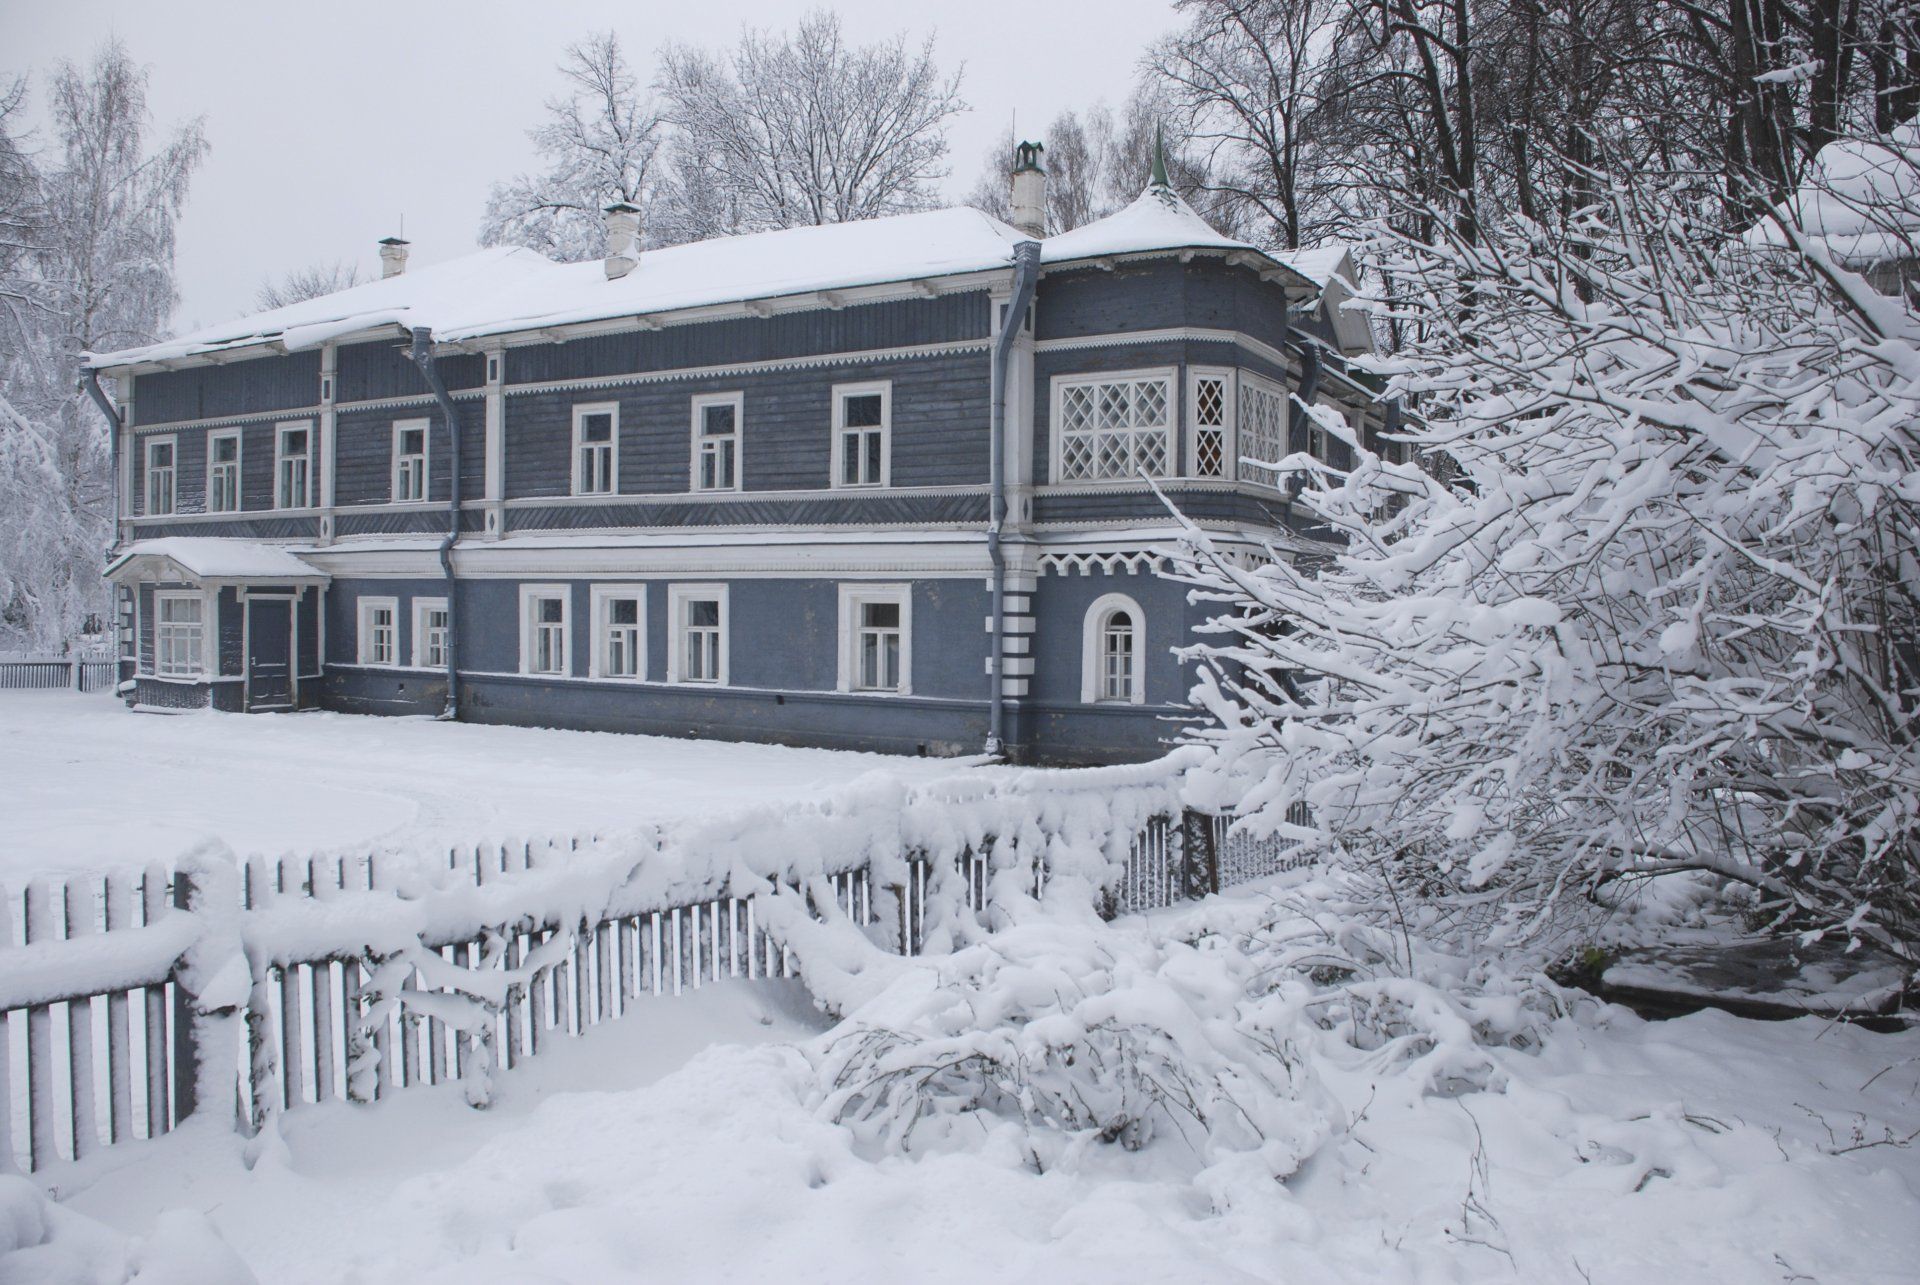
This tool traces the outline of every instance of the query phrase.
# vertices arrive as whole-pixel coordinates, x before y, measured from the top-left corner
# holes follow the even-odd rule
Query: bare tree
[[[619,200],[649,211],[661,176],[657,162],[663,139],[660,116],[643,94],[615,33],[605,31],[569,46],[560,68],[570,92],[547,102],[547,121],[528,132],[548,168],[493,186],[479,235],[483,245],[519,244],[565,262],[592,259],[604,253],[603,208]],[[652,220],[643,217],[643,230]]]
[[[819,10],[802,18],[792,34],[747,30],[730,55],[671,45],[662,51],[661,85],[684,179],[722,190],[706,194],[711,215],[724,222],[697,230],[704,235],[846,221],[927,208],[935,201],[935,183],[946,175],[946,122],[965,107],[959,96],[960,73],[944,77],[935,63],[933,38],[910,50],[903,35],[860,47],[846,44],[837,15]]]
[[[1061,111],[1039,136],[1044,146],[1043,166],[1047,173],[1047,230],[1050,235],[1069,230],[1112,212],[1117,208],[1107,190],[1106,169],[1113,156],[1114,119],[1109,108],[1097,104],[1083,114],[1072,109]],[[982,171],[964,203],[1003,220],[1010,219],[1010,167],[1015,141],[1010,131],[983,159]]]
[[[358,266],[347,261],[340,260],[329,263],[316,263],[290,272],[279,278],[263,281],[256,293],[256,304],[261,310],[273,309],[334,293],[361,284]]]

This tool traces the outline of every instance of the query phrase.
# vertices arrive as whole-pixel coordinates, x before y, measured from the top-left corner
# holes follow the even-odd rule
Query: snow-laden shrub
[[[1298,454],[1281,463],[1308,483],[1300,502],[1345,545],[1334,559],[1249,568],[1216,554],[1196,530],[1178,568],[1218,610],[1195,696],[1216,718],[1203,737],[1229,758],[1256,755],[1268,771],[1242,810],[1312,816],[1295,836],[1379,880],[1403,908],[1441,908],[1453,939],[1503,950],[1556,929],[1560,915],[1619,881],[1701,870],[1754,887],[1775,927],[1842,937],[1920,962],[1920,363],[1920,314],[1908,299],[1880,295],[1784,218],[1772,249],[1712,222],[1656,176],[1626,171],[1596,178],[1596,201],[1560,234],[1490,218],[1469,237],[1438,219],[1430,245],[1384,229],[1371,261],[1390,286],[1371,301],[1413,340],[1380,368],[1420,412],[1394,440],[1362,439],[1325,407],[1303,411],[1352,449],[1350,469]],[[1881,148],[1888,182],[1848,196],[1860,214],[1907,233],[1896,259],[1918,258],[1920,148]]]
[[[842,950],[837,966],[865,979],[864,996],[814,1053],[823,1114],[850,1127],[872,1151],[912,1153],[978,1142],[982,1132],[1011,1124],[1020,1132],[1029,1164],[1046,1170],[1103,1142],[1178,1154],[1195,1175],[1215,1170],[1284,1180],[1351,1123],[1321,1078],[1329,1066],[1400,1082],[1409,1096],[1499,1090],[1505,1086],[1491,1048],[1530,1050],[1567,1010],[1561,991],[1536,976],[1512,976],[1447,955],[1407,950],[1378,930],[1301,915],[1302,900],[1333,907],[1350,895],[1337,877],[1281,903],[1211,904],[1150,924],[1104,924],[1060,906],[1028,908],[1013,925],[949,955],[905,961]],[[832,993],[850,994],[843,977],[817,978],[808,966],[821,952],[801,950],[802,970]]]

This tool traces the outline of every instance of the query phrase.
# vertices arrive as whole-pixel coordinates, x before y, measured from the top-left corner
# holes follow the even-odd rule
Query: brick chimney
[[[410,242],[396,237],[383,238],[378,244],[383,279],[399,275],[405,271]]]
[[[640,209],[624,201],[605,206],[606,226],[606,249],[604,267],[607,279],[612,280],[624,277],[637,266],[640,256]]]
[[[1011,178],[1011,221],[1014,227],[1029,236],[1037,239],[1045,236],[1046,220],[1046,174],[1039,164],[1044,145],[1034,142],[1020,142],[1015,150],[1015,163]]]

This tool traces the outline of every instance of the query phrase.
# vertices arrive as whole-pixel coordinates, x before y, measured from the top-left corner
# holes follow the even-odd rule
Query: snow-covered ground
[[[1286,1183],[1194,1180],[1195,1158],[1170,1134],[1137,1154],[1090,1141],[1039,1174],[1015,1127],[984,1116],[977,1143],[883,1156],[821,1116],[806,1043],[818,1028],[797,985],[729,983],[688,998],[658,1000],[503,1077],[496,1106],[477,1114],[450,1093],[420,1090],[371,1108],[305,1109],[282,1121],[288,1153],[246,1169],[238,1140],[216,1129],[178,1135],[119,1157],[72,1185],[66,1205],[132,1239],[148,1235],[165,1209],[199,1210],[262,1282],[646,1282],[699,1280],[1036,1282],[1491,1281],[1594,1283],[1911,1280],[1920,1259],[1920,1153],[1897,1142],[1920,1125],[1920,1040],[1801,1021],[1768,1025],[1711,1013],[1651,1024],[1616,1009],[1555,1023],[1540,1050],[1495,1052],[1501,1076],[1487,1091],[1420,1091],[1388,1072],[1383,1054],[1320,1070],[1345,1128]],[[109,1261],[131,1243],[97,1230],[69,1241]]]
[[[241,853],[306,852],[371,841],[425,847],[517,836],[563,836],[716,813],[744,805],[811,798],[877,770],[917,780],[965,770],[960,762],[819,750],[319,713],[257,717],[203,712],[172,716],[133,714],[109,694],[0,690],[0,794],[6,816],[7,843],[0,847],[0,877],[9,881],[43,870],[161,863],[210,835]]]

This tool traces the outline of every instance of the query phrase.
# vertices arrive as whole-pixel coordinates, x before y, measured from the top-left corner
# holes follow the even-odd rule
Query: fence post
[[[1219,892],[1218,852],[1211,816],[1192,809],[1182,809],[1182,895],[1190,900]]]
[[[196,852],[183,859],[174,874],[173,912],[190,914],[198,921],[199,935],[176,964],[171,977],[174,995],[174,1097],[176,1125],[194,1113],[218,1109],[217,1093],[227,1093],[232,1123],[240,1127],[245,1115],[238,1072],[241,1028],[251,988],[251,977],[239,931],[239,882],[236,870],[213,853]]]
[[[199,1059],[195,1047],[198,1028],[193,1009],[193,997],[181,978],[181,966],[177,964],[172,978],[173,1002],[172,1024],[174,1037],[172,1073],[173,1087],[173,1124],[177,1126],[197,1109],[196,1082]],[[172,887],[173,907],[179,913],[191,913],[194,899],[192,878],[182,870],[175,874]]]

